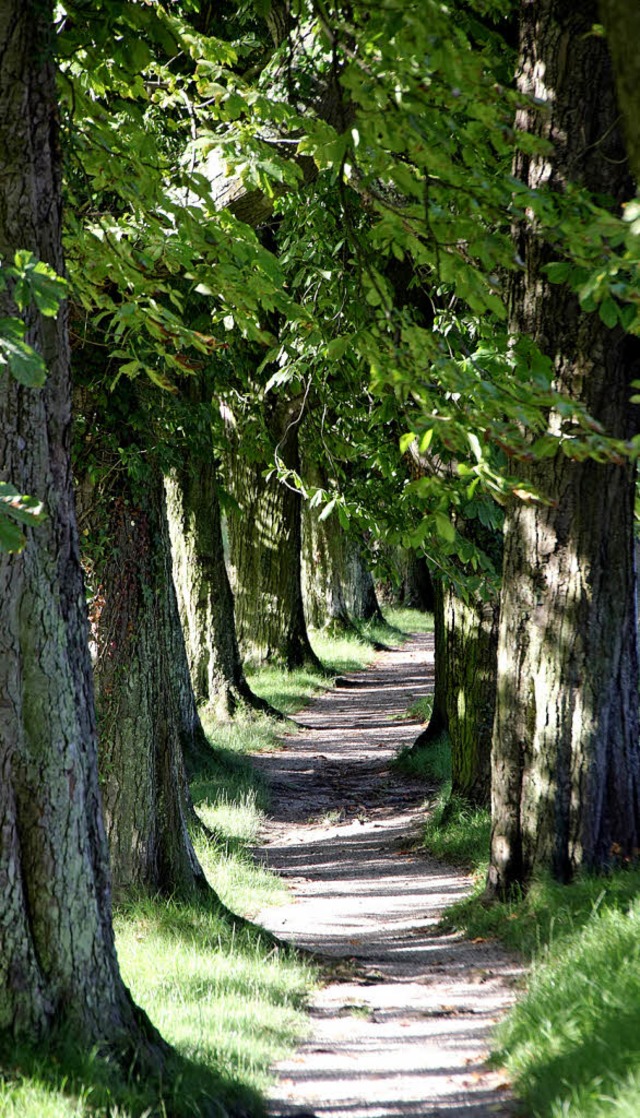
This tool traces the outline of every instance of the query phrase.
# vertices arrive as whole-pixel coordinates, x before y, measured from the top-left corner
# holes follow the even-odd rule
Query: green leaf
[[[606,297],[599,307],[599,316],[606,326],[612,328],[618,323],[618,306],[612,298]]]
[[[321,521],[325,520],[330,516],[334,509],[336,505],[336,498],[334,498],[329,501],[320,514],[318,519]]]
[[[429,428],[423,435],[420,442],[419,448],[421,454],[426,453],[429,448],[433,438],[434,432],[434,428]]]
[[[333,339],[327,343],[326,350],[326,356],[330,359],[337,359],[343,356],[349,349],[354,341],[351,335],[343,336]]]
[[[42,502],[30,496],[21,494],[14,486],[7,482],[0,482],[0,506],[5,514],[16,520],[28,525],[32,525],[45,519]]]
[[[15,523],[10,520],[4,510],[0,508],[0,552],[14,553],[22,550],[26,542],[25,536]]]
[[[436,529],[439,536],[447,542],[454,542],[455,538],[455,529],[451,521],[447,515],[437,510],[434,514]]]
[[[29,250],[18,250],[14,256],[14,265],[10,272],[17,277],[14,292],[14,297],[19,310],[24,311],[33,299],[41,313],[48,317],[55,317],[63,300],[67,293],[67,283],[47,264],[38,260]]]
[[[417,437],[414,432],[409,432],[402,435],[399,440],[399,446],[401,454],[404,454],[416,439]]]
[[[14,486],[7,482],[0,482],[0,551],[13,553],[19,551],[24,547],[26,540],[24,535],[18,526],[19,522],[32,527],[47,518],[43,508],[42,503],[31,497],[21,494]]]
[[[0,364],[8,365],[14,378],[20,383],[27,387],[36,388],[42,387],[46,379],[46,367],[43,359],[31,346],[18,337],[0,337]],[[4,323],[8,320],[0,320]]]
[[[40,312],[47,317],[55,317],[59,310],[60,304],[67,295],[67,282],[59,276],[43,262],[39,261],[30,273],[30,280],[33,298]]]
[[[554,262],[546,266],[546,272],[550,283],[558,284],[566,282],[572,270],[572,265],[568,262]]]

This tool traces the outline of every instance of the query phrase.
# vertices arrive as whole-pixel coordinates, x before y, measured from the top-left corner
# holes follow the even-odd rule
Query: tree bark
[[[561,455],[533,463],[525,475],[550,502],[544,506],[514,501],[507,511],[492,784],[493,830],[488,895],[504,895],[514,883],[526,883],[537,868],[548,868],[564,882],[580,867],[598,871],[637,850],[640,811],[639,785],[637,628],[633,547],[634,470],[626,463],[580,462]],[[622,202],[629,186],[606,44],[590,35],[596,7],[589,3],[545,0],[523,4],[519,88],[545,102],[545,111],[523,109],[518,123],[554,141],[553,156],[521,157],[517,172],[530,186],[562,191],[569,179]],[[514,333],[527,332],[553,360],[557,383],[571,398],[582,403],[611,436],[626,439],[636,426],[629,402],[629,382],[638,376],[637,342],[605,327],[597,315],[582,313],[572,292],[548,284],[542,269],[549,257],[532,224],[520,230],[518,250],[526,265],[513,287],[511,324]],[[559,416],[549,415],[550,428],[559,429]]]
[[[434,606],[434,589],[426,558],[412,550],[405,553],[402,592],[402,604],[407,607],[427,612],[433,612]]]
[[[344,533],[337,516],[333,514],[324,519],[320,520],[321,508],[310,508],[306,502],[302,510],[302,574],[303,596],[306,621],[311,627],[335,634],[355,632],[355,627],[349,615],[344,588],[346,566]],[[326,489],[328,482],[320,468],[307,464],[304,471],[304,479]]]
[[[50,374],[43,390],[26,389],[10,377],[5,366],[0,375],[0,469],[21,491],[43,497],[49,519],[35,531],[27,529],[27,546],[20,555],[0,555],[0,1029],[32,1039],[59,1029],[74,1036],[85,1052],[97,1042],[148,1049],[152,1031],[133,1004],[119,974],[112,933],[108,859],[98,784],[94,707],[83,588],[70,469],[70,387],[66,313],[47,319],[32,311],[28,323],[28,340],[43,354]],[[2,203],[0,207],[0,254],[8,261],[19,247],[29,249],[59,272],[63,271],[60,222],[60,165],[51,6],[31,0],[8,0],[0,7],[0,148],[3,154]],[[0,294],[1,315],[16,313],[8,294]]]
[[[428,747],[448,729],[448,706],[447,699],[448,677],[447,638],[445,626],[445,592],[441,580],[434,580],[434,674],[434,693],[431,717],[427,726],[413,743],[412,753]]]
[[[452,794],[463,798],[475,806],[488,807],[490,800],[491,757],[491,741],[496,699],[497,649],[499,606],[497,602],[463,601],[449,586],[444,590],[446,683],[447,724],[451,745],[452,779]]]
[[[227,480],[239,510],[229,514],[230,544],[230,564],[236,604],[236,622],[239,645],[244,658],[257,663],[276,662],[290,669],[307,665],[322,671],[322,667],[309,642],[304,614],[301,581],[301,494],[274,478],[264,478],[266,461],[249,461],[235,445],[227,457]],[[289,407],[282,403],[270,417],[270,428],[285,466],[299,473],[298,427]]]
[[[499,602],[463,601],[450,586],[434,579],[435,686],[433,711],[428,725],[414,743],[412,751],[428,748],[444,731],[448,734],[451,748],[451,794],[479,807],[489,807],[491,776],[491,740],[496,698],[497,648]]]
[[[187,829],[186,818],[191,809],[183,758],[184,751],[195,752],[203,735],[194,701],[172,576],[169,538],[164,501],[163,479],[157,467],[148,466],[144,477],[134,483],[124,468],[112,474],[110,489],[83,511],[83,524],[87,524],[87,549],[90,554],[93,539],[105,531],[110,544],[105,559],[95,571],[100,580],[91,608],[92,645],[95,653],[94,674],[99,724],[99,763],[115,893],[121,898],[139,890],[188,897],[207,886]]]
[[[619,106],[623,119],[628,158],[636,183],[640,183],[640,53],[637,46],[640,41],[640,7],[625,0],[600,0],[599,7],[600,17],[605,28],[607,41],[613,64]]]
[[[364,543],[350,534],[346,539],[346,561],[345,594],[347,605],[349,612],[356,622],[375,622],[382,625],[385,623],[378,599],[372,574],[364,559]]]
[[[234,602],[225,562],[216,468],[212,457],[192,465],[187,462],[165,479],[175,584],[196,701],[209,707],[218,718],[229,718],[240,707],[276,713],[270,705],[253,693],[245,677],[236,635]]]

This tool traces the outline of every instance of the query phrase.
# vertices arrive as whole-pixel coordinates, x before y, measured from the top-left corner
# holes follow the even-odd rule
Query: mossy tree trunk
[[[491,742],[496,699],[497,649],[499,606],[498,602],[464,601],[448,586],[444,591],[445,633],[445,656],[447,667],[446,701],[448,730],[451,743],[452,793],[477,806],[488,807],[490,801],[491,759]]]
[[[640,39],[640,7],[625,0],[599,0],[599,13],[606,32],[608,45],[613,62],[618,101],[623,120],[629,162],[636,182],[640,184],[640,54],[638,50]]]
[[[301,494],[274,476],[265,477],[266,461],[246,458],[236,445],[231,447],[226,462],[226,476],[230,490],[239,507],[229,513],[230,563],[236,606],[236,628],[241,652],[245,658],[257,662],[275,662],[291,669],[307,665],[322,671],[322,666],[310,646],[304,614],[301,579]],[[284,466],[299,472],[298,426],[295,420],[295,410],[281,402],[269,416],[269,428]]]
[[[218,718],[229,718],[240,707],[265,711],[273,710],[269,704],[254,694],[246,681],[236,634],[234,601],[225,562],[216,464],[212,454],[210,458],[188,462],[173,471],[165,480],[175,583],[196,702],[207,705]]]
[[[444,732],[448,733],[451,747],[452,793],[477,806],[488,807],[490,798],[490,772],[491,744],[496,692],[499,602],[472,600],[467,602],[457,595],[452,587],[434,579],[435,682],[433,712],[427,727],[414,744],[414,750],[427,747]]]
[[[352,535],[347,535],[346,540],[345,596],[349,612],[356,622],[374,622],[384,625],[384,618],[378,600],[372,574],[364,559],[364,542]]]
[[[536,869],[549,869],[564,882],[580,867],[596,871],[634,853],[639,845],[640,775],[636,598],[633,547],[634,471],[629,464],[574,460],[561,455],[533,463],[525,476],[550,502],[543,506],[514,501],[507,511],[496,718],[493,745],[493,830],[488,895],[504,895],[514,883],[526,883]],[[619,116],[606,44],[590,32],[597,15],[594,3],[543,0],[523,5],[519,87],[546,109],[521,109],[519,125],[554,141],[553,155],[521,157],[516,170],[528,185],[561,191],[570,180],[623,202],[630,186],[618,126]],[[569,289],[548,285],[543,269],[550,256],[531,225],[519,231],[518,250],[526,265],[513,286],[511,320],[513,333],[527,332],[552,359],[559,389],[583,405],[614,438],[627,439],[635,429],[635,414],[629,403],[630,382],[640,374],[637,342],[604,325],[597,314],[584,314]],[[561,421],[553,413],[548,420],[552,427]]]
[[[208,887],[188,834],[187,821],[191,808],[184,765],[184,751],[195,752],[201,743],[202,731],[194,702],[171,569],[171,559],[162,474],[150,464],[134,483],[123,467],[111,474],[107,493],[98,494],[81,484],[80,491],[88,557],[104,536],[109,543],[92,572],[96,583],[90,614],[99,732],[99,764],[114,885],[118,897],[141,890],[188,897]]]
[[[66,313],[46,319],[34,311],[29,314],[27,340],[41,352],[49,369],[46,385],[40,391],[19,385],[4,368],[0,377],[0,471],[23,492],[43,498],[49,518],[29,536],[22,553],[0,556],[0,1030],[32,1041],[61,1030],[86,1052],[96,1044],[161,1056],[162,1043],[134,1005],[119,975],[112,930],[108,856],[99,795],[93,690],[87,636],[86,614],[70,468],[70,387]],[[3,154],[2,205],[0,209],[0,254],[11,261],[17,249],[28,249],[61,273],[60,178],[52,6],[39,0],[5,0],[0,9],[0,144]],[[16,313],[8,295],[0,295],[2,316]]]
[[[311,627],[336,634],[353,632],[355,627],[349,615],[344,588],[346,568],[345,535],[335,510],[327,517],[322,517],[323,507],[310,507],[306,501],[302,509],[302,574],[303,596],[306,620]],[[305,464],[304,474],[305,482],[327,490],[328,482],[321,468],[312,464]]]

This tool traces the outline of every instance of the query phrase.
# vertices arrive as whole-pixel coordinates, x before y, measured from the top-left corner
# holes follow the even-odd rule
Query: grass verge
[[[261,1115],[272,1062],[290,1052],[306,1028],[304,1004],[317,976],[309,964],[292,953],[275,950],[258,928],[237,928],[225,917],[223,908],[210,900],[187,904],[169,899],[140,898],[117,910],[115,923],[120,966],[135,999],[176,1050],[162,1084],[128,1073],[96,1052],[86,1054],[61,1039],[36,1049],[12,1044],[0,1053],[0,1117],[9,1118],[222,1118],[226,1115]],[[210,836],[195,835],[197,850],[212,887],[231,910],[249,918],[266,905],[284,900],[286,893],[280,880],[254,864],[250,854],[268,797],[246,754],[277,746],[282,727],[265,717],[239,718],[230,725],[209,724],[212,753],[194,778],[191,794]],[[334,640],[318,634],[313,639],[319,656],[337,673],[366,667],[375,654],[371,642],[396,643],[425,624],[424,615],[390,610],[388,625],[364,629],[361,636]],[[252,687],[285,713],[293,713],[327,685],[327,678],[307,672],[293,673],[265,671],[251,677]]]
[[[515,892],[510,901],[488,906],[482,900],[489,832],[489,813],[474,810],[449,795],[445,783],[425,833],[425,844],[436,856],[474,871],[477,882],[475,895],[449,909],[441,922],[445,929],[462,929],[472,938],[497,938],[532,962],[525,992],[497,1032],[494,1062],[505,1067],[530,1118],[636,1118],[640,1113],[640,869],[620,870],[606,877],[581,877],[568,887],[546,878],[535,881],[526,894]],[[431,772],[441,763],[431,757]]]

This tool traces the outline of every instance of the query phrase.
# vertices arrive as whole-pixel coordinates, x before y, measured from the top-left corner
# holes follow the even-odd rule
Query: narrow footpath
[[[388,766],[398,748],[415,740],[420,725],[402,718],[410,704],[433,688],[433,637],[419,634],[401,648],[379,654],[369,670],[350,674],[344,685],[321,696],[297,718],[302,728],[285,738],[285,748],[254,759],[271,786],[272,808],[257,856],[288,881],[291,903],[263,911],[256,919],[280,937],[336,959],[335,978],[317,993],[310,1008],[312,1032],[293,1057],[277,1067],[279,1078],[269,1105],[272,1118],[494,1118],[518,1113],[503,1075],[485,1066],[492,1027],[512,1001],[520,968],[497,945],[437,931],[442,910],[469,891],[469,878],[430,859],[417,845],[424,818],[425,785],[395,772]]]

